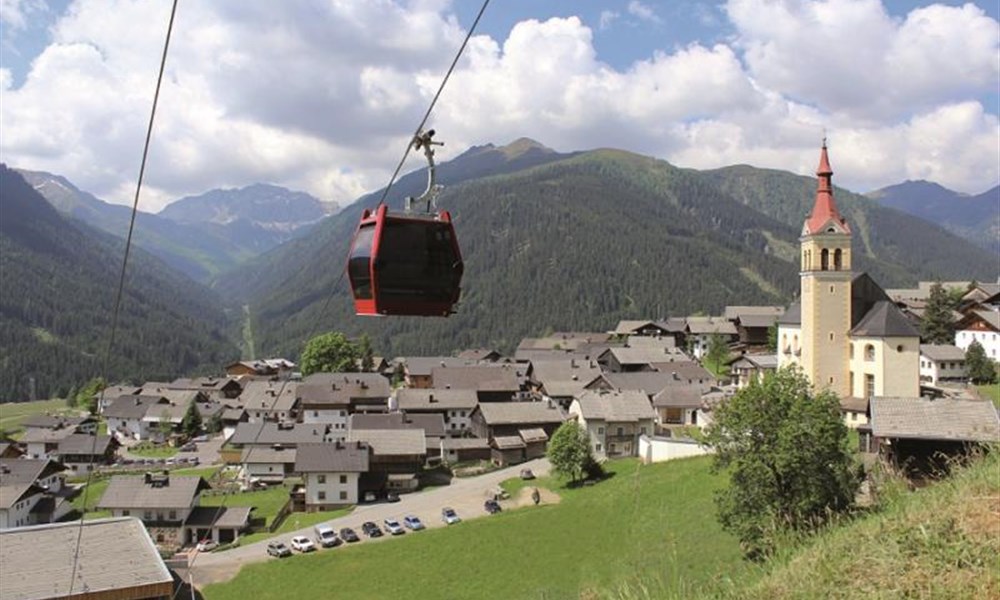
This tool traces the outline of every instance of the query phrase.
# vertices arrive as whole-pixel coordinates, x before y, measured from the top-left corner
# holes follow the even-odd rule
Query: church
[[[917,398],[919,394],[919,333],[882,288],[865,273],[855,274],[852,270],[852,233],[850,225],[839,212],[835,201],[831,168],[825,139],[817,171],[818,183],[813,210],[804,223],[800,239],[800,297],[778,321],[778,366],[799,365],[816,390],[829,389],[839,396],[849,424],[855,426],[865,421],[864,414],[869,398],[876,396]]]

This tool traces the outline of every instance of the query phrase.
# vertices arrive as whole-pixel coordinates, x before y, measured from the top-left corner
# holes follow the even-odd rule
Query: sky
[[[812,175],[824,134],[828,139],[835,183],[859,193],[911,179],[928,179],[960,192],[980,193],[1000,183],[1000,1],[948,2],[853,0],[580,1],[492,0],[429,121],[443,143],[437,159],[449,160],[473,145],[504,144],[526,136],[563,153],[611,146],[663,159],[679,166],[703,169],[742,163]],[[183,196],[260,182],[274,183],[344,205],[386,184],[481,5],[480,0],[179,0],[139,209],[152,212]],[[131,205],[170,10],[171,0],[0,0],[0,160],[12,167],[51,171],[105,200]],[[422,168],[422,159],[413,154],[403,171]]]

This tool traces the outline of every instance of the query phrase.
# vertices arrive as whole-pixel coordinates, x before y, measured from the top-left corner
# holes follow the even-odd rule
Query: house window
[[[853,343],[849,345],[849,358],[852,359],[854,358],[854,345]]]
[[[830,341],[834,341],[834,337],[835,337],[833,332],[830,332],[829,335],[829,339]]]
[[[899,345],[895,348],[898,353],[902,353],[904,351],[904,347],[903,345]]]
[[[317,495],[318,500],[323,501],[326,499],[326,492],[324,491],[319,491]]]
[[[130,510],[129,510],[125,509],[127,510],[122,510],[122,516],[130,516]]]
[[[875,361],[875,347],[871,344],[866,344],[864,350],[864,361]]]
[[[339,480],[341,484],[346,484],[347,482],[347,475],[342,475],[344,474],[340,475]]]
[[[313,416],[316,417],[320,416],[319,415],[319,412],[315,410],[313,412]]]
[[[854,372],[850,370],[849,375],[849,393],[853,395],[854,391]]]
[[[172,521],[178,520],[177,519],[177,514],[176,510],[170,510],[168,514],[168,519]]]
[[[595,451],[600,452],[601,452],[602,448],[602,447],[601,443],[596,443],[595,446]]]
[[[325,474],[321,474],[317,476],[317,483],[320,484],[325,484],[326,482],[326,476]]]
[[[624,432],[624,431],[622,427],[618,427],[617,430],[617,435],[619,436],[623,436]]]
[[[152,511],[146,510],[148,511],[144,511],[143,515],[143,519],[147,521],[151,521],[153,515]]]
[[[821,270],[825,271],[829,269],[829,250],[825,248],[821,250]]]
[[[605,431],[604,432],[604,427],[598,427],[597,433],[599,434],[597,435],[603,435]]]
[[[865,397],[870,398],[874,396],[875,392],[875,376],[872,374],[865,374]]]
[[[341,491],[339,494],[339,499],[343,501],[343,500],[347,500],[348,495],[346,491]]]
[[[645,435],[646,433],[646,429],[645,427],[641,427],[640,429],[640,433],[641,435]]]
[[[843,254],[841,249],[836,249],[834,253],[834,270],[838,271],[842,269],[843,265]]]
[[[829,289],[830,294],[834,294],[835,292],[835,288],[832,284]]]

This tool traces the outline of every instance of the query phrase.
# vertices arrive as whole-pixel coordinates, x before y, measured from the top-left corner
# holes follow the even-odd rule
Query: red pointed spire
[[[845,220],[839,213],[834,198],[832,182],[832,176],[833,172],[830,166],[827,150],[826,139],[824,136],[819,165],[817,169],[818,183],[816,197],[812,212],[805,224],[805,234],[814,234],[820,232],[829,221],[834,220],[841,226],[846,233],[850,233],[850,228]]]

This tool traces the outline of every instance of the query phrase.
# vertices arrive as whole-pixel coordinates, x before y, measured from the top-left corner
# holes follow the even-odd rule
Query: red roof
[[[850,232],[850,228],[846,221],[840,214],[835,203],[831,179],[833,173],[829,161],[825,139],[821,151],[820,163],[817,169],[818,184],[815,203],[811,214],[805,225],[806,233],[811,234],[819,233],[830,220],[836,220],[848,234]]]

